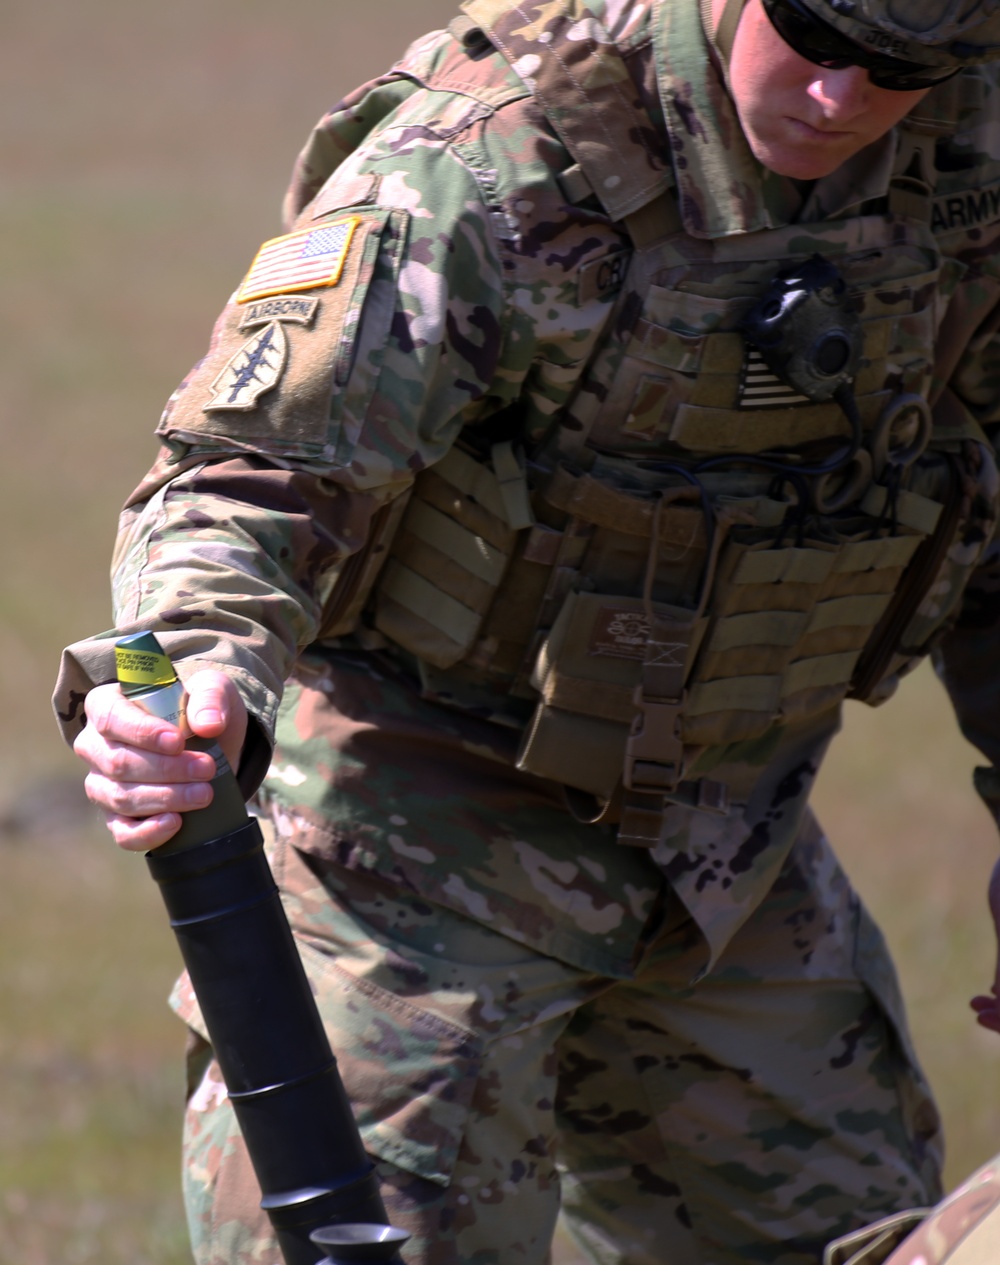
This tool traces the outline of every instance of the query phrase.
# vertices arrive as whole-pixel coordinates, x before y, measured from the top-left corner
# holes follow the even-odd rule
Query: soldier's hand
[[[993,982],[989,995],[980,995],[973,998],[970,1004],[977,1014],[977,1023],[1000,1034],[1000,956],[999,954]],[[989,904],[999,948],[1000,946],[1000,862],[998,862],[992,873],[988,892]]]
[[[165,843],[181,826],[180,812],[205,807],[212,799],[210,783],[216,764],[208,753],[184,750],[184,737],[177,727],[151,715],[123,696],[117,683],[94,688],[86,698],[87,723],[74,744],[75,752],[89,768],[85,781],[88,798],[103,811],[109,830],[120,848],[145,851]],[[241,697],[229,677],[220,671],[203,670],[186,681],[188,726],[198,736],[218,739],[232,767],[237,769],[247,728],[247,713]]]

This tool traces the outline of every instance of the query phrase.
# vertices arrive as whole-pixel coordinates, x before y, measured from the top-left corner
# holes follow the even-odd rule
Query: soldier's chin
[[[776,174],[796,180],[817,180],[831,174],[861,147],[860,143],[854,147],[846,143],[843,135],[824,135],[805,125],[794,127],[794,121],[789,119],[784,134],[774,139],[748,136],[750,147],[758,161],[765,167]]]

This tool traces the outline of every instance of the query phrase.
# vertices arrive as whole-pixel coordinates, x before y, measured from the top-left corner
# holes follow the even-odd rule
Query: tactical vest
[[[628,233],[633,249],[607,261],[622,283],[607,331],[557,429],[537,452],[499,442],[487,453],[460,442],[385,518],[380,543],[391,544],[374,588],[373,552],[358,560],[329,632],[345,632],[367,601],[363,638],[413,657],[429,695],[524,725],[518,767],[562,783],[576,812],[619,821],[622,842],[652,845],[666,802],[725,814],[740,794],[712,778],[712,769],[733,746],[836,707],[847,696],[876,702],[945,627],[981,548],[952,548],[968,535],[970,479],[992,461],[990,444],[963,410],[929,410],[936,331],[956,264],[942,257],[930,228],[934,131],[905,127],[886,207],[850,218],[697,241],[683,231],[670,167],[643,147],[651,125],[616,87],[629,76],[610,40],[582,38],[572,0],[558,14],[548,13],[547,64],[531,76],[534,93],[574,161],[561,178],[569,202],[595,198]],[[860,361],[852,385],[856,442],[842,401],[809,398],[773,372],[740,330],[780,265],[803,264],[816,253],[835,264],[860,323]],[[502,1],[471,0],[453,32],[471,46],[485,37],[516,66],[524,60],[523,18]],[[927,598],[944,577],[949,598],[943,606]]]

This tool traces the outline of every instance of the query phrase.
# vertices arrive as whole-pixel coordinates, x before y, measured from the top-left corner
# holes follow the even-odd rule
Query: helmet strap
[[[744,8],[748,0],[726,0],[726,4],[714,35],[714,42],[728,71],[737,29]]]
[[[717,26],[712,22],[712,0],[700,0],[700,6],[703,28],[708,41],[718,57],[728,85],[731,56],[737,29],[741,17],[748,0],[727,0]]]

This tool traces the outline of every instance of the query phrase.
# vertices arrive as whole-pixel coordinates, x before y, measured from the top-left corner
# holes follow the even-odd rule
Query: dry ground
[[[373,0],[355,12],[340,0],[171,0],[92,0],[6,1],[0,55],[0,273],[4,280],[0,319],[0,504],[4,527],[4,577],[0,592],[0,692],[8,720],[0,732],[0,1219],[0,1265],[179,1265],[188,1259],[180,1219],[176,1154],[180,1034],[163,1005],[176,957],[143,862],[115,854],[95,828],[80,828],[59,787],[75,763],[56,743],[47,700],[60,646],[109,623],[106,570],[116,508],[150,459],[152,427],[164,399],[202,347],[214,314],[260,240],[276,232],[278,204],[291,161],[313,120],[359,79],[382,68],[412,35],[451,16],[449,0]],[[920,1049],[940,1095],[951,1135],[950,1181],[1000,1147],[999,1041],[974,1028],[966,999],[990,983],[994,950],[981,895],[996,849],[995,831],[968,786],[973,756],[957,736],[937,682],[923,670],[888,708],[874,714],[855,706],[819,789],[820,812],[862,891],[884,922],[897,953]]]

